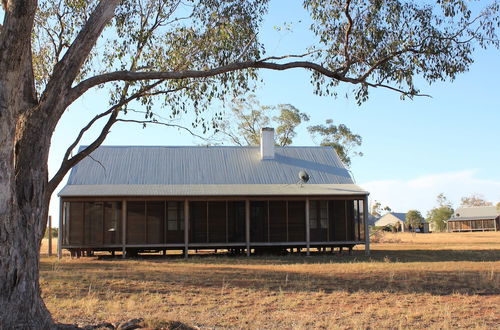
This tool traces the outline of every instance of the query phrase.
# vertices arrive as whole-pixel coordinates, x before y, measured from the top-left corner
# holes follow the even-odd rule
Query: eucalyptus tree
[[[335,125],[332,119],[327,119],[324,125],[315,125],[308,127],[309,133],[314,137],[318,136],[322,139],[319,145],[326,146],[330,146],[335,150],[339,157],[346,166],[350,168],[351,162],[351,156],[363,156],[363,152],[355,151],[354,149],[362,145],[362,137],[359,135],[354,133],[344,124]]]
[[[286,146],[291,145],[296,134],[296,128],[303,122],[309,121],[309,116],[290,104],[279,104],[275,106],[261,105],[253,93],[245,97],[240,97],[232,101],[230,107],[230,112],[226,115],[224,119],[218,122],[216,130],[211,140],[218,142],[228,142],[235,145],[244,146],[258,146],[260,143],[260,129],[269,126],[276,128],[276,133],[275,140],[277,145],[282,146]]]
[[[446,230],[447,226],[447,222],[452,216],[454,212],[451,203],[442,192],[436,198],[438,206],[437,206],[427,212],[427,222],[434,224],[434,230],[442,232]]]
[[[203,112],[212,101],[248,91],[260,70],[287,70],[302,68],[311,73],[311,80],[318,95],[335,95],[339,83],[355,85],[355,96],[359,103],[365,101],[371,88],[384,88],[411,97],[422,94],[415,83],[417,76],[428,82],[451,80],[471,66],[474,47],[498,46],[498,3],[492,2],[474,15],[464,0],[411,1],[327,0],[306,0],[302,3],[313,21],[311,29],[316,38],[302,54],[266,54],[259,37],[259,28],[267,9],[268,0],[2,0],[4,20],[0,32],[0,323],[3,328],[50,328],[53,321],[41,298],[38,278],[39,248],[46,224],[49,197],[68,170],[100,145],[115,122],[131,120],[126,117],[130,102],[142,103],[143,119],[134,121],[144,124],[162,122],[153,110],[155,105],[164,105],[174,117],[187,111],[196,114],[193,124],[206,129],[214,125],[213,120]],[[91,121],[83,124],[76,140],[70,143],[55,177],[48,178],[47,160],[52,134],[63,113],[88,90],[107,87],[110,97]],[[73,154],[72,150],[88,130],[98,122],[103,124],[100,133],[86,149]]]
[[[420,211],[416,210],[409,210],[406,214],[406,222],[411,228],[411,232],[416,232],[416,229],[420,227],[423,221],[424,222],[425,221],[424,217],[421,215]]]
[[[471,194],[473,195],[463,197],[461,198],[460,207],[469,207],[486,206],[490,206],[494,205],[490,202],[484,199],[484,196],[480,194]]]

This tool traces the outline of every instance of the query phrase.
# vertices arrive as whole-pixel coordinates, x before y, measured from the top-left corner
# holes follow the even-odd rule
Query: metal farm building
[[[448,220],[447,224],[449,232],[460,232],[483,231],[496,231],[500,230],[500,210],[493,206],[479,206],[477,207],[462,207],[457,209],[452,217]]]
[[[370,252],[367,231],[367,192],[356,185],[333,149],[329,147],[275,147],[273,129],[263,129],[261,147],[228,147],[102,146],[72,169],[67,185],[59,193],[61,203],[59,256],[62,249],[68,249],[74,254],[102,251],[121,252],[124,256],[149,251],[183,250],[186,258],[190,250],[207,249],[226,249],[237,252],[251,252],[268,249],[301,249],[309,252],[311,248],[346,247],[350,249],[357,244],[365,244],[366,253]]]

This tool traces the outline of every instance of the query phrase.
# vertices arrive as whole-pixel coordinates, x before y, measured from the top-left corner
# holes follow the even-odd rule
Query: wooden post
[[[368,256],[370,255],[370,239],[368,221],[368,196],[365,196],[363,206],[364,210],[363,212],[365,231],[365,255]]]
[[[246,255],[249,256],[250,256],[250,202],[249,200],[245,200],[245,226],[246,246]]]
[[[64,215],[63,202],[61,198],[60,199],[59,219],[58,237],[57,246],[57,255],[58,259],[61,259],[62,255],[62,234],[63,230],[62,221]]]
[[[48,218],[48,255],[49,257],[52,256],[52,222],[52,218],[50,215]]]
[[[189,201],[186,199],[184,202],[184,257],[188,259],[189,243]]]
[[[127,214],[126,216],[127,210],[127,202],[126,200],[122,200],[122,258],[126,258],[126,232],[127,234],[126,226]]]
[[[310,254],[310,222],[309,207],[310,201],[309,203],[309,198],[306,198],[305,212],[306,222],[306,255],[309,256]]]

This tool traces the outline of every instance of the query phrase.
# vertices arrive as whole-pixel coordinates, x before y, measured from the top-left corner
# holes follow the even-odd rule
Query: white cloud
[[[393,211],[400,212],[405,212],[410,209],[416,209],[421,211],[424,216],[429,209],[433,208],[436,204],[436,196],[442,192],[452,202],[455,207],[459,205],[461,197],[473,194],[479,194],[489,201],[495,203],[500,201],[500,181],[488,180],[480,179],[476,177],[477,171],[471,170],[463,170],[465,171],[449,172],[445,173],[424,175],[408,180],[389,180],[373,181],[360,184],[363,188],[369,191],[371,201],[376,200],[391,207]]]

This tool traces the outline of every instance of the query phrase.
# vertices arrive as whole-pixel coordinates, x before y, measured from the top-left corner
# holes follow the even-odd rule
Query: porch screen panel
[[[315,241],[328,241],[328,228],[329,226],[327,201],[323,200],[311,200],[309,205],[310,205],[309,215],[310,219],[310,240],[314,242]]]
[[[353,213],[354,221],[353,223],[354,225],[353,240],[358,241],[360,236],[359,233],[360,226],[359,207],[358,200],[354,200],[354,209]]]
[[[306,228],[305,209],[306,201],[288,201],[288,240],[291,242],[304,242],[306,239],[305,234]]]
[[[162,201],[148,201],[146,205],[147,209],[146,213],[147,215],[147,244],[159,244],[164,243],[164,231],[165,203]]]
[[[346,203],[346,216],[345,220],[346,226],[346,240],[350,241],[354,240],[354,229],[355,225],[354,212],[354,201],[352,200],[347,200]]]
[[[170,201],[166,203],[167,205],[167,217],[166,230],[167,234],[166,241],[168,243],[180,243],[184,242],[184,202],[178,201]]]
[[[250,242],[268,242],[268,232],[267,201],[252,201],[250,204]]]
[[[245,242],[245,201],[228,201],[228,242],[234,243]]]
[[[360,219],[359,226],[359,240],[364,241],[366,240],[365,233],[365,227],[366,215],[364,212],[364,200],[359,200],[359,221]]]
[[[270,239],[271,242],[287,242],[287,235],[286,228],[287,230],[286,215],[286,201],[269,201],[269,217]]]
[[[126,244],[142,244],[146,243],[146,207],[144,201],[131,201],[127,203],[127,225],[126,227],[127,235]]]
[[[121,213],[122,203],[120,202],[104,202],[104,244],[121,244],[121,225],[122,211]]]
[[[83,244],[84,236],[84,202],[68,202],[69,206],[68,223],[69,225],[67,229],[68,235],[67,240],[67,244],[72,245],[78,245]]]
[[[60,228],[62,235],[62,242],[63,246],[68,244],[69,233],[68,228],[69,230],[69,223],[70,207],[70,203],[68,202],[63,202],[63,207],[62,224],[62,228]]]
[[[190,207],[190,213],[189,211],[190,221],[190,227],[191,237],[190,242],[197,243],[205,243],[208,241],[207,232],[207,202],[199,201],[193,201],[189,203]]]
[[[336,241],[346,241],[346,225],[345,216],[346,218],[345,201],[343,200],[335,200],[330,202],[330,206],[329,208],[331,216],[330,221],[332,226],[332,230],[330,238]]]
[[[484,220],[484,228],[487,229],[494,229],[495,225],[494,221],[496,220],[490,219],[488,220]]]
[[[103,202],[85,202],[84,216],[85,226],[85,245],[90,244],[90,245],[103,243],[103,233],[104,229],[103,224]]]
[[[226,242],[226,202],[208,202],[208,230],[209,242],[214,243]]]

